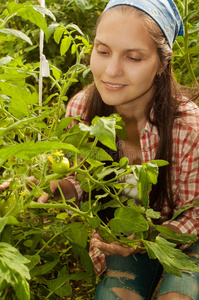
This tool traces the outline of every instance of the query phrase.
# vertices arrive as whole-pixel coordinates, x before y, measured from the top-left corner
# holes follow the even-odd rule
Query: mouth
[[[102,82],[107,89],[115,90],[119,90],[125,87],[126,85],[123,84],[113,83],[102,81]]]

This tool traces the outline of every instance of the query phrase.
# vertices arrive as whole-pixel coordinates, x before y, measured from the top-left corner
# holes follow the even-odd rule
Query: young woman
[[[150,205],[156,210],[161,211],[160,223],[165,225],[180,233],[188,233],[199,234],[199,208],[191,209],[182,214],[174,221],[168,221],[174,212],[184,205],[191,204],[199,199],[199,109],[179,88],[172,74],[171,67],[172,45],[176,37],[183,34],[183,24],[177,8],[172,0],[111,0],[97,23],[95,40],[91,58],[91,69],[94,79],[94,83],[76,95],[68,104],[66,116],[72,116],[81,115],[83,120],[88,123],[96,116],[108,116],[114,112],[118,112],[126,124],[128,140],[118,140],[118,159],[124,156],[128,156],[130,164],[140,164],[157,158],[169,161],[169,167],[161,168],[159,176],[158,184],[154,186],[150,194]],[[162,268],[158,261],[149,259],[146,253],[140,252],[139,248],[135,249],[122,246],[116,243],[106,243],[96,231],[91,241],[91,255],[98,273],[103,273],[100,278],[95,295],[95,300],[112,300],[116,299],[129,300],[151,299],[154,290],[162,274]],[[182,278],[164,273],[158,297],[159,300],[199,300],[199,273],[183,272]],[[67,198],[80,195],[82,191],[73,180],[65,180],[61,184]],[[195,256],[199,255],[198,243],[190,251]],[[56,186],[52,184],[52,191],[56,191]],[[38,201],[46,201],[44,195]],[[125,180],[135,180],[130,177]]]

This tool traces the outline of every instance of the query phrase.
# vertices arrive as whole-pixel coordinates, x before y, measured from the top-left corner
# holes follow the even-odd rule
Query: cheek
[[[146,64],[141,65],[143,66],[139,65],[135,66],[130,69],[129,70],[128,74],[132,77],[130,78],[134,78],[137,82],[142,83],[146,85],[147,84],[151,84],[149,83],[153,82],[155,76],[157,72],[157,65],[155,64],[148,65]]]

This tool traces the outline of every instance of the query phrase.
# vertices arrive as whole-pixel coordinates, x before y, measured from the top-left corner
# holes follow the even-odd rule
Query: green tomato
[[[70,166],[69,160],[65,157],[60,161],[54,161],[52,165],[52,169],[54,173],[63,174],[64,174],[69,170]]]
[[[10,198],[3,200],[0,201],[5,203],[2,203],[2,207],[0,207],[0,213],[2,217],[4,216],[11,211],[11,209],[15,206],[16,202],[16,201],[15,197],[11,196]]]

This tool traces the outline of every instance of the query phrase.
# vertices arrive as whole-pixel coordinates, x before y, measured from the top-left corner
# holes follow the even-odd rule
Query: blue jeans
[[[112,272],[108,277],[105,271],[101,276],[98,283],[94,300],[118,300],[122,299],[111,289],[118,288],[122,288],[131,290],[140,295],[143,300],[150,300],[161,277],[163,272],[162,266],[159,261],[150,259],[147,254],[136,254],[128,257],[124,257],[115,255],[106,257],[107,270]],[[182,278],[165,272],[163,278],[159,291],[159,295],[170,292],[174,292],[186,295],[195,300],[199,300],[199,272],[182,272]],[[193,252],[199,255],[199,240],[196,244],[189,248],[189,252]],[[199,263],[199,258],[192,256],[189,257],[197,263]],[[120,272],[120,276],[114,275],[114,272]]]

